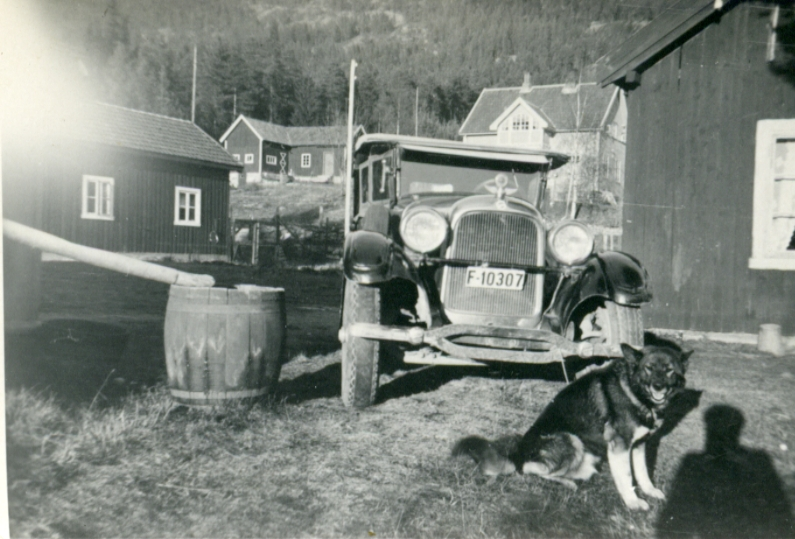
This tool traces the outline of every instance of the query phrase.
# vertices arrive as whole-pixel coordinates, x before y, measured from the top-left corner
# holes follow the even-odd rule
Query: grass
[[[540,376],[526,369],[476,370],[445,368],[408,369],[382,376],[379,403],[361,412],[343,408],[339,397],[340,357],[335,337],[339,293],[338,280],[324,272],[255,275],[245,268],[205,265],[220,281],[284,285],[288,290],[288,332],[292,340],[290,361],[284,365],[277,399],[251,405],[235,404],[208,410],[176,406],[163,382],[162,340],[154,337],[163,327],[149,319],[164,311],[164,298],[147,283],[97,271],[84,287],[79,264],[45,267],[45,297],[53,287],[63,291],[49,315],[63,317],[64,311],[80,313],[93,292],[105,299],[94,305],[94,315],[104,318],[132,307],[131,296],[142,319],[133,324],[123,317],[130,339],[116,363],[90,360],[101,367],[90,392],[55,391],[88,379],[76,370],[75,354],[91,352],[90,343],[49,339],[39,359],[31,342],[21,349],[26,355],[6,358],[6,366],[33,362],[37,369],[22,376],[16,366],[6,396],[9,504],[12,537],[357,537],[438,538],[654,537],[663,502],[652,501],[650,513],[634,513],[624,507],[608,473],[598,474],[575,492],[538,478],[513,475],[491,479],[482,476],[467,458],[451,458],[449,449],[462,437],[474,433],[493,439],[522,433],[563,385],[559,375]],[[767,453],[791,501],[795,499],[795,415],[791,409],[795,385],[794,356],[775,358],[746,347],[696,341],[688,377],[692,407],[660,442],[652,467],[656,484],[670,494],[683,456],[704,450],[703,412],[715,404],[729,404],[742,412],[746,421],[741,444]],[[145,381],[112,393],[113,378],[103,387],[111,365],[126,380]],[[70,318],[51,330],[61,336]],[[145,370],[132,368],[146,357]],[[46,373],[48,388],[40,384]]]
[[[320,217],[319,208],[323,207],[323,218],[336,222],[342,222],[344,213],[344,191],[342,185],[324,184],[291,183],[287,184],[250,184],[231,190],[230,197],[230,212],[233,219],[272,219],[279,212],[282,218],[288,221],[305,223],[315,221]]]
[[[659,503],[654,501],[651,513],[633,513],[624,508],[607,473],[600,474],[574,492],[536,478],[515,475],[491,479],[481,476],[469,460],[449,458],[449,449],[457,438],[475,431],[491,437],[521,432],[562,383],[526,378],[456,377],[439,389],[384,401],[369,410],[353,411],[343,408],[338,397],[314,398],[310,395],[283,394],[280,401],[250,405],[234,404],[210,410],[176,406],[162,385],[107,407],[80,406],[70,409],[49,396],[18,389],[7,394],[7,410],[12,533],[14,537],[455,537],[653,537]],[[661,444],[656,468],[659,485],[666,490],[680,456],[701,446],[700,417],[691,413]],[[788,455],[774,450],[785,436],[791,446],[795,430],[791,415],[784,424],[762,414],[749,430],[770,433],[754,441],[768,448],[792,492],[794,466]],[[312,371],[319,372],[337,364],[338,352],[285,365],[285,386]],[[777,408],[768,391],[790,381],[786,376],[754,389],[769,394],[757,404],[764,409]],[[394,385],[411,374],[399,372],[389,383]],[[721,401],[736,390],[729,385],[727,395],[713,395],[711,400]],[[733,398],[750,398],[747,387]],[[745,404],[745,415],[757,414]]]

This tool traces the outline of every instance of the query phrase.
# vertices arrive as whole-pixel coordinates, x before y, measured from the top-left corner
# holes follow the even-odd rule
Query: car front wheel
[[[347,336],[342,345],[342,399],[345,406],[363,408],[373,404],[378,386],[378,372],[381,343],[376,340]],[[345,284],[343,311],[343,329],[357,322],[380,323],[381,305],[380,289],[375,286],[364,286],[347,280]]]
[[[644,341],[644,328],[641,309],[636,307],[620,305],[607,300],[599,304],[594,305],[570,323],[567,335],[574,340],[613,345],[625,343],[637,348],[643,347]]]

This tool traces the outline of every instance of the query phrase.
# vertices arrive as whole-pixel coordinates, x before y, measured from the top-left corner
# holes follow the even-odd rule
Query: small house
[[[761,323],[779,323],[787,335],[795,334],[795,63],[793,43],[795,16],[792,3],[772,2],[685,0],[677,2],[602,60],[607,67],[601,84],[627,91],[628,111],[623,249],[637,256],[650,271],[655,297],[645,316],[649,327],[716,332],[758,332]]]
[[[553,203],[576,202],[583,208],[609,208],[601,215],[593,214],[590,219],[598,225],[619,226],[619,203],[622,195],[624,158],[626,135],[626,105],[623,93],[619,88],[604,88],[594,82],[575,84],[530,85],[530,75],[525,75],[523,86],[484,89],[459,130],[464,142],[483,145],[513,146],[558,151],[572,156],[572,161],[565,167],[550,173],[549,182],[550,197]]]
[[[347,140],[347,127],[342,126],[322,127],[286,127],[240,115],[219,139],[230,155],[244,166],[243,177],[246,183],[258,183],[264,181],[300,181],[324,183],[341,183],[344,172],[344,159]],[[363,132],[362,127],[357,127],[355,137]]]
[[[41,223],[43,230],[79,244],[146,258],[170,257],[197,260],[228,259],[229,175],[243,168],[215,140],[190,121],[183,120],[106,104],[81,105],[69,114],[57,118],[59,136],[47,144],[48,154],[36,157],[36,173],[41,175],[43,193]]]

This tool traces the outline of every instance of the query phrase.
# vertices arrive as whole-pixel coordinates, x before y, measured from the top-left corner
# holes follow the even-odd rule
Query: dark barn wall
[[[190,163],[171,161],[123,152],[84,151],[72,148],[48,165],[44,178],[46,192],[43,225],[45,230],[73,242],[116,252],[222,255],[227,255],[227,229],[229,198],[229,170]],[[82,178],[84,174],[114,177],[114,221],[81,219],[81,202]],[[174,226],[175,186],[201,188],[201,227]]]
[[[288,154],[285,157],[285,173],[289,172],[291,164],[289,153],[289,149],[283,145],[276,143],[265,141],[263,143],[263,162],[267,155],[271,155],[276,157],[277,163],[276,165],[269,165],[264,162],[262,167],[263,172],[267,172],[273,174],[281,174],[281,167],[282,153]]]
[[[48,149],[47,145],[36,141],[22,140],[18,137],[6,137],[2,144],[2,209],[3,217],[37,229],[42,228],[42,195],[43,189],[41,177],[38,173],[36,156],[46,155]],[[18,242],[3,238],[3,296],[5,331],[30,327],[38,322],[38,316],[41,303],[41,252]]]
[[[245,177],[245,173],[254,172],[259,172],[259,146],[260,142],[259,139],[244,122],[240,122],[237,126],[228,136],[225,140],[225,144],[227,151],[230,155],[235,154],[240,154],[240,162],[245,168],[243,176]],[[249,164],[245,164],[245,153],[254,153],[254,162]]]
[[[624,250],[639,257],[651,274],[655,298],[645,313],[648,327],[730,332],[757,332],[760,323],[780,323],[785,334],[795,334],[795,272],[750,270],[756,122],[761,119],[795,118],[795,87],[770,72],[765,57],[770,8],[744,4],[724,14],[719,23],[712,24],[642,74],[641,85],[628,93],[629,116],[624,215]]]
[[[289,158],[290,167],[294,176],[320,176],[323,172],[323,154],[324,150],[331,150],[331,148],[327,148],[311,146],[303,146],[291,148]],[[306,168],[301,168],[301,155],[307,153],[311,154],[311,160],[310,167]]]

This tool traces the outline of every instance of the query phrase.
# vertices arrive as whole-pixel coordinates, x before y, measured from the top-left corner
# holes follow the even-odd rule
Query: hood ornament
[[[503,208],[505,205],[506,188],[508,184],[508,177],[503,174],[498,174],[495,178],[496,191],[497,205],[499,208]]]

